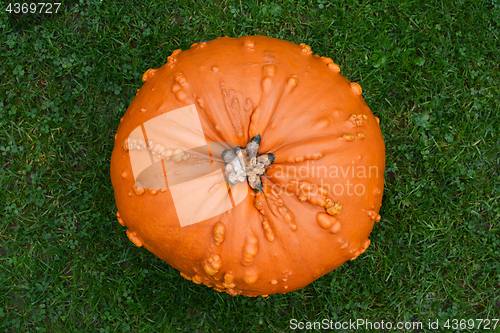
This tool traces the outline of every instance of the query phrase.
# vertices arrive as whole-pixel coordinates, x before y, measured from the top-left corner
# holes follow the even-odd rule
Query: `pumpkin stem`
[[[261,137],[259,133],[251,139],[245,148],[237,146],[234,150],[229,149],[222,151],[222,157],[226,164],[224,167],[227,174],[226,181],[231,186],[247,180],[249,185],[253,190],[262,192],[262,183],[261,176],[266,174],[266,169],[275,161],[275,155],[270,153],[259,155],[258,151],[261,141]]]

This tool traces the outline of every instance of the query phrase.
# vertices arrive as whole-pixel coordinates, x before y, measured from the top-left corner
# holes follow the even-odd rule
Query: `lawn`
[[[423,323],[397,331],[412,332],[436,331],[428,323],[437,321],[442,332],[492,332],[500,330],[500,69],[500,1],[412,1],[258,1],[79,1],[65,1],[54,14],[7,13],[8,2],[1,3],[0,24],[0,219],[0,330],[6,332],[290,332],[298,322],[344,323],[362,320],[378,323]],[[370,237],[372,243],[364,254],[298,291],[253,298],[227,295],[183,279],[178,272],[146,250],[133,245],[116,219],[116,210],[109,172],[110,158],[119,121],[142,83],[141,76],[145,70],[162,66],[174,49],[187,49],[193,43],[227,35],[234,37],[255,34],[265,35],[310,45],[314,53],[332,58],[341,67],[343,76],[362,85],[364,98],[380,122],[386,146],[385,188],[380,222],[376,224]],[[356,328],[345,326],[334,332],[368,332],[367,324]]]

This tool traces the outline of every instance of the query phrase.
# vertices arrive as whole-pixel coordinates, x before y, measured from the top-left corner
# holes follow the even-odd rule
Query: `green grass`
[[[500,1],[480,1],[294,1],[250,3],[243,1],[144,1],[65,1],[56,15],[6,14],[3,2],[0,15],[0,247],[0,329],[4,332],[289,332],[291,319],[315,321],[323,320],[422,321],[426,332],[428,320],[467,319],[500,318],[500,66]],[[141,84],[141,75],[146,69],[160,67],[175,48],[187,49],[192,43],[223,35],[238,36],[260,34],[308,44],[318,54],[328,56],[341,66],[343,76],[362,85],[366,102],[380,119],[387,149],[386,183],[381,218],[371,234],[372,244],[364,254],[299,291],[262,298],[233,297],[190,282],[146,250],[133,246],[116,220],[116,210],[109,174],[109,161],[119,120]],[[482,331],[450,329],[446,332]]]

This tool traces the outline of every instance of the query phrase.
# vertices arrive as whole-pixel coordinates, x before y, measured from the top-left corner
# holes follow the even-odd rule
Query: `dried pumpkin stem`
[[[247,180],[251,188],[256,191],[262,191],[262,183],[261,176],[265,175],[266,169],[275,161],[275,155],[270,153],[259,155],[258,152],[261,140],[260,133],[251,139],[245,148],[237,146],[234,150],[229,149],[222,151],[222,157],[225,162],[225,170],[227,174],[227,183],[231,186],[243,181]]]

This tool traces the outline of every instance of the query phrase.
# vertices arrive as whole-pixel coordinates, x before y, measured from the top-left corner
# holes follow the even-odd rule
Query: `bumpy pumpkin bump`
[[[209,42],[195,43],[186,51],[174,50],[163,67],[146,70],[143,76],[144,83],[119,123],[111,160],[111,178],[118,210],[117,221],[129,229],[126,234],[135,245],[142,246],[181,272],[186,279],[232,295],[255,296],[289,292],[301,288],[364,252],[370,244],[368,237],[375,223],[379,221],[384,181],[385,149],[379,122],[363,100],[361,86],[340,75],[340,68],[331,58],[314,55],[309,46],[261,36],[247,36],[239,38],[224,37]],[[202,143],[189,134],[184,134],[186,141],[199,142],[185,148],[182,142],[171,144],[157,139],[148,128],[150,121],[171,115],[180,110],[187,116],[195,114],[202,132]],[[144,156],[147,163],[158,163],[154,174],[164,180],[156,188],[133,173],[133,156]],[[183,211],[178,210],[177,189],[202,179],[208,182],[186,188],[183,206],[198,215],[223,207],[191,225],[181,225]],[[229,161],[217,157],[221,150],[231,150],[239,160]],[[206,199],[198,202],[196,191],[206,194]],[[236,181],[227,182],[229,173]],[[169,130],[184,131],[177,127]],[[189,179],[190,172],[197,175]]]

